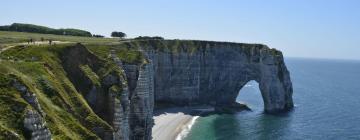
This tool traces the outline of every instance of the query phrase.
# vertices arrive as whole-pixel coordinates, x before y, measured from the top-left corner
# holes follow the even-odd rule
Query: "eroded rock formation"
[[[35,140],[51,140],[51,133],[49,129],[48,129],[46,125],[46,121],[44,119],[45,115],[46,115],[41,108],[41,107],[35,94],[30,91],[26,85],[21,82],[17,80],[13,80],[12,84],[15,89],[19,91],[22,95],[21,95],[24,100],[31,105],[34,110],[28,109],[25,114],[23,123],[25,132],[26,132],[26,136],[24,136],[28,139]]]
[[[219,111],[226,111],[236,109],[241,106],[236,102],[236,98],[241,88],[250,80],[256,80],[259,84],[263,99],[265,112],[270,113],[276,113],[289,110],[293,107],[292,94],[292,84],[281,52],[275,49],[271,49],[264,45],[254,44],[220,43],[216,42],[200,42],[196,49],[189,49],[191,46],[183,46],[176,51],[170,50],[160,50],[156,48],[159,46],[147,45],[140,46],[145,50],[148,61],[147,64],[140,66],[127,64],[122,66],[126,73],[130,92],[130,104],[131,108],[130,119],[130,139],[151,139],[151,133],[153,104],[169,104],[182,106],[197,105],[210,105],[215,107]]]
[[[130,125],[131,131],[132,131],[130,135],[131,139],[147,140],[151,138],[151,131],[153,124],[154,95],[153,67],[152,63],[148,63],[141,66],[133,65],[122,65],[126,73],[129,84],[130,90],[130,99],[131,103],[130,108],[131,111],[130,116],[130,121],[129,119]]]
[[[223,43],[219,42],[201,42],[195,51],[190,52],[189,49],[179,49],[177,52],[169,51],[156,51],[153,55],[155,86],[155,103],[171,103],[177,105],[189,105],[202,104],[213,105],[219,110],[233,107],[237,104],[235,101],[239,91],[249,80],[256,80],[259,84],[263,99],[265,112],[274,113],[288,110],[293,107],[292,94],[292,84],[290,80],[289,73],[285,65],[281,51],[273,50],[264,45],[254,44]]]

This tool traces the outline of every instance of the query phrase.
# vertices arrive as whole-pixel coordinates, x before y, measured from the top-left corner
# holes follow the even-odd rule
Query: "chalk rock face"
[[[129,91],[130,105],[130,113],[129,120],[130,128],[129,139],[151,139],[151,129],[153,124],[152,113],[153,115],[154,104],[169,104],[182,106],[197,105],[209,105],[213,106],[219,111],[234,109],[241,107],[235,100],[240,90],[245,84],[251,80],[256,80],[259,84],[264,103],[265,112],[270,113],[275,113],[289,110],[293,107],[292,94],[292,84],[281,52],[274,49],[271,49],[264,45],[254,44],[225,43],[217,42],[201,42],[196,46],[183,46],[176,51],[168,50],[158,50],[159,46],[153,45],[149,45],[141,46],[148,61],[147,64],[139,65],[122,64],[118,66],[123,68],[126,74]],[[192,47],[196,47],[196,49],[188,49]]]
[[[130,124],[132,132],[132,137],[135,139],[141,139],[141,137],[145,136],[146,126],[146,122],[145,124],[146,119],[147,111],[150,111],[146,108],[147,106],[147,102],[149,102],[145,99],[148,97],[148,93],[146,96],[147,89],[143,88],[148,84],[145,80],[143,72],[142,73],[143,69],[139,71],[143,74],[139,74],[139,76],[136,89],[135,90],[131,97],[131,113],[130,120],[131,118]]]
[[[269,113],[274,113],[288,110],[293,107],[292,94],[292,84],[290,80],[289,73],[285,65],[281,51],[273,50],[264,45],[254,44],[224,43],[213,42],[203,43],[203,45],[197,46],[197,50],[192,52],[185,50],[180,50],[176,52],[166,51],[156,51],[152,56],[152,60],[154,65],[155,103],[169,103],[177,105],[185,105],[202,104],[213,105],[219,110],[233,107],[236,103],[235,101],[239,91],[248,81],[253,80],[258,81],[263,98],[265,111]]]
[[[122,82],[121,84],[123,88],[122,87],[123,92],[119,93],[114,86],[109,89],[110,97],[109,101],[113,104],[114,109],[112,110],[114,110],[113,115],[114,113],[113,122],[113,127],[116,133],[115,138],[117,140],[129,140],[130,136],[130,127],[129,123],[130,109],[130,102],[129,98],[130,94],[128,84],[124,82],[128,79],[125,77],[126,79],[121,80]],[[115,52],[111,52],[110,56],[117,66],[122,69],[124,67],[121,61],[114,53]],[[111,80],[111,79],[115,79],[117,78],[110,77],[104,79],[109,79],[104,81],[113,81],[115,82],[108,82],[109,85],[115,83],[116,80]],[[118,99],[117,96],[121,96]]]
[[[153,65],[149,59],[150,63],[139,65],[127,64],[123,64],[117,56],[112,52],[110,55],[113,60],[117,65],[120,68],[124,70],[127,83],[122,83],[123,90],[120,103],[122,104],[117,105],[122,107],[116,111],[115,120],[118,116],[120,121],[114,122],[115,126],[119,126],[114,128],[115,130],[120,129],[117,133],[119,137],[115,137],[116,139],[118,138],[122,140],[132,139],[137,140],[151,140],[151,131],[153,124],[154,93],[154,86],[153,75],[154,77],[153,69]]]
[[[137,80],[132,79],[128,78],[130,82],[133,81],[136,81],[136,88],[130,91],[131,94],[130,99],[131,102],[130,107],[130,128],[132,132],[130,138],[135,139],[147,140],[151,139],[151,131],[153,124],[153,117],[154,99],[153,70],[153,66],[150,62],[150,64],[146,64],[138,67],[133,65],[125,65],[125,70],[128,75],[136,75],[137,71],[135,68],[138,68],[138,73]],[[132,83],[129,83],[130,86]]]
[[[24,100],[32,106],[35,110],[28,109],[24,117],[24,122],[23,120],[24,128],[26,131],[27,138],[33,140],[51,140],[51,133],[49,129],[47,128],[45,120],[43,119],[46,115],[41,108],[41,107],[35,94],[30,91],[26,85],[17,80],[14,80],[12,84],[14,88],[18,90],[23,95],[21,95]]]
[[[46,126],[46,124],[42,117],[38,112],[30,110],[29,109],[25,115],[24,122],[24,127],[25,129],[29,134],[31,140],[51,140],[51,134],[49,130]]]

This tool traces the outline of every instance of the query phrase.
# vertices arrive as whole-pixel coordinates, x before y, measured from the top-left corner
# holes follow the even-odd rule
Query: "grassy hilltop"
[[[21,93],[11,86],[12,81],[16,79],[28,87],[30,91],[36,95],[42,108],[47,115],[45,119],[54,139],[100,139],[94,134],[93,127],[100,127],[108,131],[112,130],[112,127],[91,109],[83,97],[85,93],[81,93],[70,79],[71,75],[68,75],[63,67],[72,67],[76,69],[80,68],[85,76],[88,77],[93,84],[99,84],[98,81],[109,73],[116,72],[121,75],[121,71],[108,57],[109,52],[113,49],[124,62],[138,64],[146,62],[140,52],[134,49],[126,47],[121,47],[122,44],[118,39],[69,36],[31,33],[15,32],[0,31],[0,44],[2,48],[7,50],[1,52],[0,57],[0,115],[0,133],[0,139],[26,139],[26,133],[23,128],[23,120],[25,111],[34,109],[22,98]],[[76,42],[80,42],[87,47],[83,49],[87,55],[96,55],[97,64],[101,66],[100,70],[92,68],[90,64],[65,66],[62,58],[69,49],[81,47]],[[28,44],[24,42],[30,38],[39,42],[40,38],[50,39],[63,42],[62,44],[50,45],[46,43],[38,44]],[[74,61],[82,58],[72,58]]]
[[[42,37],[43,38],[47,40],[52,39],[50,40],[62,41],[73,42],[92,43],[106,43],[119,42],[119,39],[113,38],[100,38],[90,37],[70,36],[60,35],[46,34],[34,33],[20,32],[4,31],[0,31],[0,44],[3,45],[15,43],[25,42],[32,38],[33,39],[37,41],[40,41]]]

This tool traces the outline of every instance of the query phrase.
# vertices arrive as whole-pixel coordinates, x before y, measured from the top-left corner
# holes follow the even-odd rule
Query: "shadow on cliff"
[[[154,115],[152,116],[159,116],[159,115],[171,113],[171,114],[182,113],[186,115],[197,116],[205,117],[210,115],[221,114],[235,114],[239,112],[246,111],[250,111],[251,113],[251,110],[249,109],[238,110],[237,112],[230,112],[216,111],[214,107],[208,106],[194,106],[188,107],[190,106],[178,107],[174,106],[172,107],[164,108],[158,109],[160,108],[154,109]]]
[[[206,108],[184,107],[170,107],[168,108],[155,109],[154,112],[154,116],[158,116],[163,114],[167,114],[169,113],[171,114],[182,113],[186,115],[197,116],[204,116],[211,115],[208,113],[214,114],[216,114],[215,113],[211,107]]]
[[[254,111],[250,109],[247,109],[239,110],[235,112],[229,112],[217,111],[213,108],[215,107],[207,107],[199,106],[201,107],[194,106],[196,107],[171,107],[158,109],[154,109],[153,117],[154,116],[158,116],[164,114],[173,113],[171,114],[182,113],[186,115],[197,116],[205,117],[211,115],[224,115],[222,114],[234,115],[239,113],[246,112],[253,113]],[[261,111],[261,113],[259,114],[265,115],[277,117],[284,118],[291,116],[293,110],[290,110],[286,112],[268,113],[264,112],[266,111]]]

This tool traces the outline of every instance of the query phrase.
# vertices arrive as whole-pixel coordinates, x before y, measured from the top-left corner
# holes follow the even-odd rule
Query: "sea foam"
[[[182,129],[181,132],[177,135],[176,140],[181,140],[186,137],[189,132],[190,132],[191,128],[194,124],[197,118],[198,120],[199,116],[195,116],[193,117],[192,118]]]

